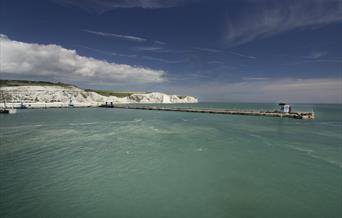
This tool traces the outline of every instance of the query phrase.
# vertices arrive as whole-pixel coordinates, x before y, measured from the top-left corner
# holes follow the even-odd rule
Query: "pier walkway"
[[[219,114],[234,115],[238,115],[259,116],[278,117],[282,118],[305,119],[311,120],[314,119],[314,113],[312,112],[295,112],[287,113],[276,111],[258,111],[236,110],[221,109],[211,108],[176,108],[168,107],[154,106],[150,106],[116,105],[102,105],[99,107],[116,108],[126,109],[145,110],[170,111],[177,112],[181,112],[204,113]]]

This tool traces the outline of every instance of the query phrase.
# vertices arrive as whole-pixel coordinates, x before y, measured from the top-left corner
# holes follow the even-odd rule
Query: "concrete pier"
[[[122,105],[102,105],[99,107],[116,108],[126,109],[147,110],[168,111],[181,112],[204,113],[220,114],[233,115],[238,115],[259,116],[278,117],[282,118],[305,119],[310,120],[314,119],[314,113],[312,112],[293,112],[287,113],[276,111],[257,111],[237,110],[221,109],[209,108],[211,109],[203,108],[176,108],[156,106],[144,106]]]

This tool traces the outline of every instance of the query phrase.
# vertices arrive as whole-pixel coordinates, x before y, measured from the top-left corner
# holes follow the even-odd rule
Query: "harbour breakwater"
[[[203,108],[174,108],[170,107],[150,106],[144,106],[122,105],[112,105],[114,104],[108,105],[102,105],[99,107],[112,108],[128,109],[143,110],[148,110],[167,111],[180,112],[203,113],[217,114],[236,115],[261,116],[287,118],[297,119],[310,120],[311,120],[315,118],[315,116],[314,112],[294,112],[286,113],[278,111],[256,111],[234,110],[225,109]]]
[[[287,118],[307,120],[312,120],[316,118],[314,112],[295,112],[285,113],[277,110],[273,111],[269,111],[237,110],[224,109],[210,108],[179,108],[156,106],[139,106],[123,104],[95,104],[91,105],[87,104],[79,104],[70,106],[69,104],[64,103],[33,103],[24,105],[24,106],[18,103],[11,103],[7,104],[9,108],[24,109],[61,108],[72,108],[93,107],[112,108],[127,109],[146,110],[167,111],[180,112],[203,113],[217,114],[234,115],[260,116]],[[4,107],[0,105],[0,109]]]

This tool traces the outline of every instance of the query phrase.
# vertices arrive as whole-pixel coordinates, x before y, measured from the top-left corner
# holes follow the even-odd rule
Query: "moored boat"
[[[0,113],[9,114],[15,114],[16,113],[16,109],[12,108],[2,108],[4,109],[0,109]]]
[[[5,107],[1,108],[0,109],[0,113],[9,114],[14,114],[16,113],[16,109],[14,108],[13,107],[13,103],[11,108],[7,107],[6,101],[6,97],[4,96],[3,92],[1,92],[1,96],[3,100],[3,106]]]

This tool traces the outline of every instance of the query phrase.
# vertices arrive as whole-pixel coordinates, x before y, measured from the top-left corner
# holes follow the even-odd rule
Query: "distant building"
[[[290,113],[291,111],[291,106],[289,104],[283,103],[279,103],[280,109],[281,112],[286,113]]]

